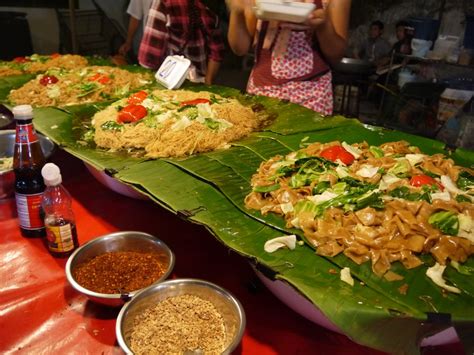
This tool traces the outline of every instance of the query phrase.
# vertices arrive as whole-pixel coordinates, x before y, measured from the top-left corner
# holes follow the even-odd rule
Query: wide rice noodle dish
[[[313,143],[302,149],[284,156],[276,156],[262,163],[250,182],[254,190],[245,198],[246,208],[259,210],[262,214],[275,213],[284,217],[289,228],[295,227],[302,230],[307,241],[316,248],[317,254],[332,257],[342,253],[359,265],[370,260],[374,274],[388,278],[395,274],[390,270],[392,262],[399,261],[409,270],[423,264],[420,254],[431,254],[439,265],[465,262],[474,251],[474,208],[472,203],[474,194],[474,175],[471,169],[455,165],[453,161],[441,154],[430,155],[422,154],[419,149],[403,141],[387,143],[380,146],[370,146],[366,143],[347,144],[335,141],[328,143]]]
[[[35,55],[24,57],[18,57],[11,61],[0,61],[0,76],[20,75],[27,73],[33,74],[43,72],[53,68],[72,69],[85,67],[88,63],[87,59],[79,55],[75,55],[67,54],[63,55],[57,54],[47,55],[43,55],[33,54]]]
[[[69,71],[58,69],[50,69],[45,74],[40,74],[34,79],[17,89],[11,91],[8,99],[13,105],[28,104],[39,107],[46,106],[59,106],[98,102],[120,98],[129,94],[129,92],[135,90],[151,83],[151,74],[147,73],[133,73],[126,70],[113,67],[103,66],[91,66]]]
[[[144,151],[146,156],[151,158],[166,157],[180,157],[227,147],[229,142],[242,138],[262,126],[265,122],[265,118],[242,104],[236,99],[226,98],[204,91],[196,92],[184,90],[156,90],[152,92],[141,91],[125,99],[120,100],[102,111],[96,113],[92,120],[94,132],[94,140],[97,146],[114,151],[122,150],[135,151]]]

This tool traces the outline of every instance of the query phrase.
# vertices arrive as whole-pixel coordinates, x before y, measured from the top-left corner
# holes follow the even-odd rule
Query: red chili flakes
[[[84,263],[77,265],[73,271],[73,276],[78,283],[85,288],[95,292],[109,294],[114,294],[134,291],[149,286],[162,276],[165,272],[168,266],[168,262],[165,256],[160,254],[127,251],[123,252],[111,252],[99,255]]]

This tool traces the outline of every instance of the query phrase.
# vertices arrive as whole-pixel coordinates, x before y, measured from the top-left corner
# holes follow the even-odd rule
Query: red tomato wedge
[[[207,99],[199,98],[197,99],[186,101],[181,102],[180,106],[190,106],[200,104],[210,103],[211,102]]]
[[[103,74],[97,73],[87,79],[90,81],[96,81],[102,84],[106,84],[107,83],[111,80],[109,76]]]
[[[139,91],[130,96],[127,101],[130,104],[138,104],[142,102],[147,98],[148,94],[147,92],[142,90],[143,91]]]
[[[19,63],[25,63],[30,61],[30,59],[25,57],[15,57],[13,60],[14,62]]]
[[[48,85],[57,83],[59,81],[57,77],[48,75],[44,75],[39,81],[41,85],[46,86]]]
[[[434,185],[438,186],[441,191],[443,191],[445,187],[433,178],[427,175],[414,175],[410,180],[410,185],[416,187],[420,187],[424,185],[430,185],[430,186]]]
[[[120,123],[132,123],[140,120],[147,116],[147,110],[145,107],[141,105],[132,104],[123,108],[118,114],[117,122]]]
[[[53,59],[56,58],[61,57],[61,54],[57,53],[54,53],[49,56]]]
[[[355,157],[342,147],[343,146],[335,145],[337,146],[332,146],[327,148],[322,151],[321,150],[320,156],[328,160],[335,162],[339,159],[343,164],[350,165],[354,161]]]

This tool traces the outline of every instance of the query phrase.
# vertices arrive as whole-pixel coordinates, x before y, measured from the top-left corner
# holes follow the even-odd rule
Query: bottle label
[[[24,195],[26,194],[15,193],[17,209],[20,227],[24,229],[31,230],[39,229],[44,227],[44,223],[41,217],[41,201],[43,193]]]
[[[16,129],[16,138],[15,142],[18,144],[28,144],[36,142],[39,140],[34,127],[32,123],[28,123],[30,124],[17,124]]]
[[[71,224],[67,224],[60,226],[55,226],[47,225],[46,228],[47,233],[48,245],[49,249],[54,252],[66,252],[70,251],[74,249],[73,233]]]

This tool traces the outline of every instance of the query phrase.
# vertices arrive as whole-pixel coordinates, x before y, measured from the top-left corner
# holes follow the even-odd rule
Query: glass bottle
[[[63,185],[59,167],[51,162],[44,165],[41,171],[46,187],[41,203],[44,216],[44,222],[47,234],[47,246],[51,254],[56,257],[65,257],[71,254],[79,245],[74,214],[72,208],[72,200],[70,195]]]
[[[41,170],[45,163],[45,159],[38,136],[33,125],[33,108],[29,105],[21,105],[13,107],[13,112],[16,123],[16,134],[13,158],[13,165],[15,176],[15,196],[18,216],[21,233],[25,237],[45,237],[45,230],[43,220],[41,216],[41,199],[45,186],[41,174]]]

